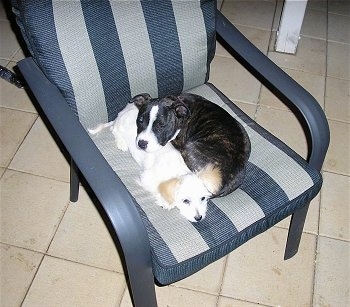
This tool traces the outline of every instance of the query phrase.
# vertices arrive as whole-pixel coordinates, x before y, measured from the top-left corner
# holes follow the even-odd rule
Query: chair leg
[[[293,213],[289,228],[289,231],[286,246],[285,252],[284,259],[285,260],[289,259],[295,255],[298,251],[299,246],[304,226],[307,213],[308,212],[309,204],[308,204]]]
[[[140,275],[141,274],[135,275],[133,279],[129,274],[129,278],[128,282],[129,290],[134,307],[157,307],[157,302],[155,290],[154,278],[151,272],[144,273]],[[135,283],[135,278],[137,280]]]
[[[73,159],[71,159],[70,170],[70,200],[71,202],[75,202],[78,200],[79,188],[79,174],[78,176],[79,171]]]

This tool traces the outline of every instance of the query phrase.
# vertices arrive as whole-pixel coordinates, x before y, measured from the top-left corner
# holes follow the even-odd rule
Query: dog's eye
[[[157,122],[156,124],[155,122],[155,127],[156,129],[160,129],[164,128],[165,124],[161,122]]]
[[[185,200],[184,198],[183,203],[188,204],[190,204],[190,200],[186,199]]]
[[[142,124],[143,122],[143,116],[137,118],[137,123]]]

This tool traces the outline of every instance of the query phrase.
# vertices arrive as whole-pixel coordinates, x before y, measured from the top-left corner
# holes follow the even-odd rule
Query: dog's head
[[[173,207],[177,207],[182,215],[187,219],[192,222],[197,222],[204,219],[206,215],[207,207],[207,203],[212,194],[209,192],[203,182],[194,174],[187,174],[180,177],[174,178],[161,183],[158,188],[158,191],[163,198]]]
[[[148,152],[154,152],[175,138],[179,132],[184,122],[190,116],[190,112],[187,106],[176,96],[168,96],[161,98],[152,99],[149,94],[141,94],[134,97],[131,101],[136,105],[139,110],[137,121],[137,136],[136,143],[139,148]]]

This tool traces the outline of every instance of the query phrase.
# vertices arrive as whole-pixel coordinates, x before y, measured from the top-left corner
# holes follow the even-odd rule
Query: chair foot
[[[304,226],[307,213],[308,212],[309,204],[308,204],[293,213],[289,228],[289,231],[286,246],[284,258],[284,260],[290,259],[292,257],[298,252],[300,242]]]
[[[134,290],[131,296],[132,301],[134,307],[157,307],[157,303],[155,291],[154,280],[150,285],[149,289],[144,289],[144,287],[135,291]],[[153,289],[150,288],[152,287]]]
[[[71,158],[70,173],[70,200],[71,202],[75,202],[78,200],[79,188],[79,171],[74,161]]]

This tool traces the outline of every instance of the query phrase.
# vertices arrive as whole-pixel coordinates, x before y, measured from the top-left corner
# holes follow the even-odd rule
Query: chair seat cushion
[[[153,270],[155,277],[160,284],[169,284],[186,277],[194,273],[214,261],[224,256],[250,239],[263,232],[291,214],[297,209],[305,205],[315,197],[320,190],[322,179],[320,173],[309,166],[307,162],[284,144],[258,125],[246,115],[211,84],[205,84],[188,91],[202,96],[219,105],[244,125],[251,140],[251,155],[248,162],[246,178],[241,186],[228,196],[209,200],[207,215],[204,220],[198,223],[192,223],[187,220],[175,209],[168,211],[156,205],[154,197],[142,189],[136,182],[139,175],[139,167],[128,153],[119,151],[116,147],[113,136],[108,128],[92,138],[101,151],[108,162],[122,180],[135,199],[135,203],[140,213],[149,236],[153,261]]]

